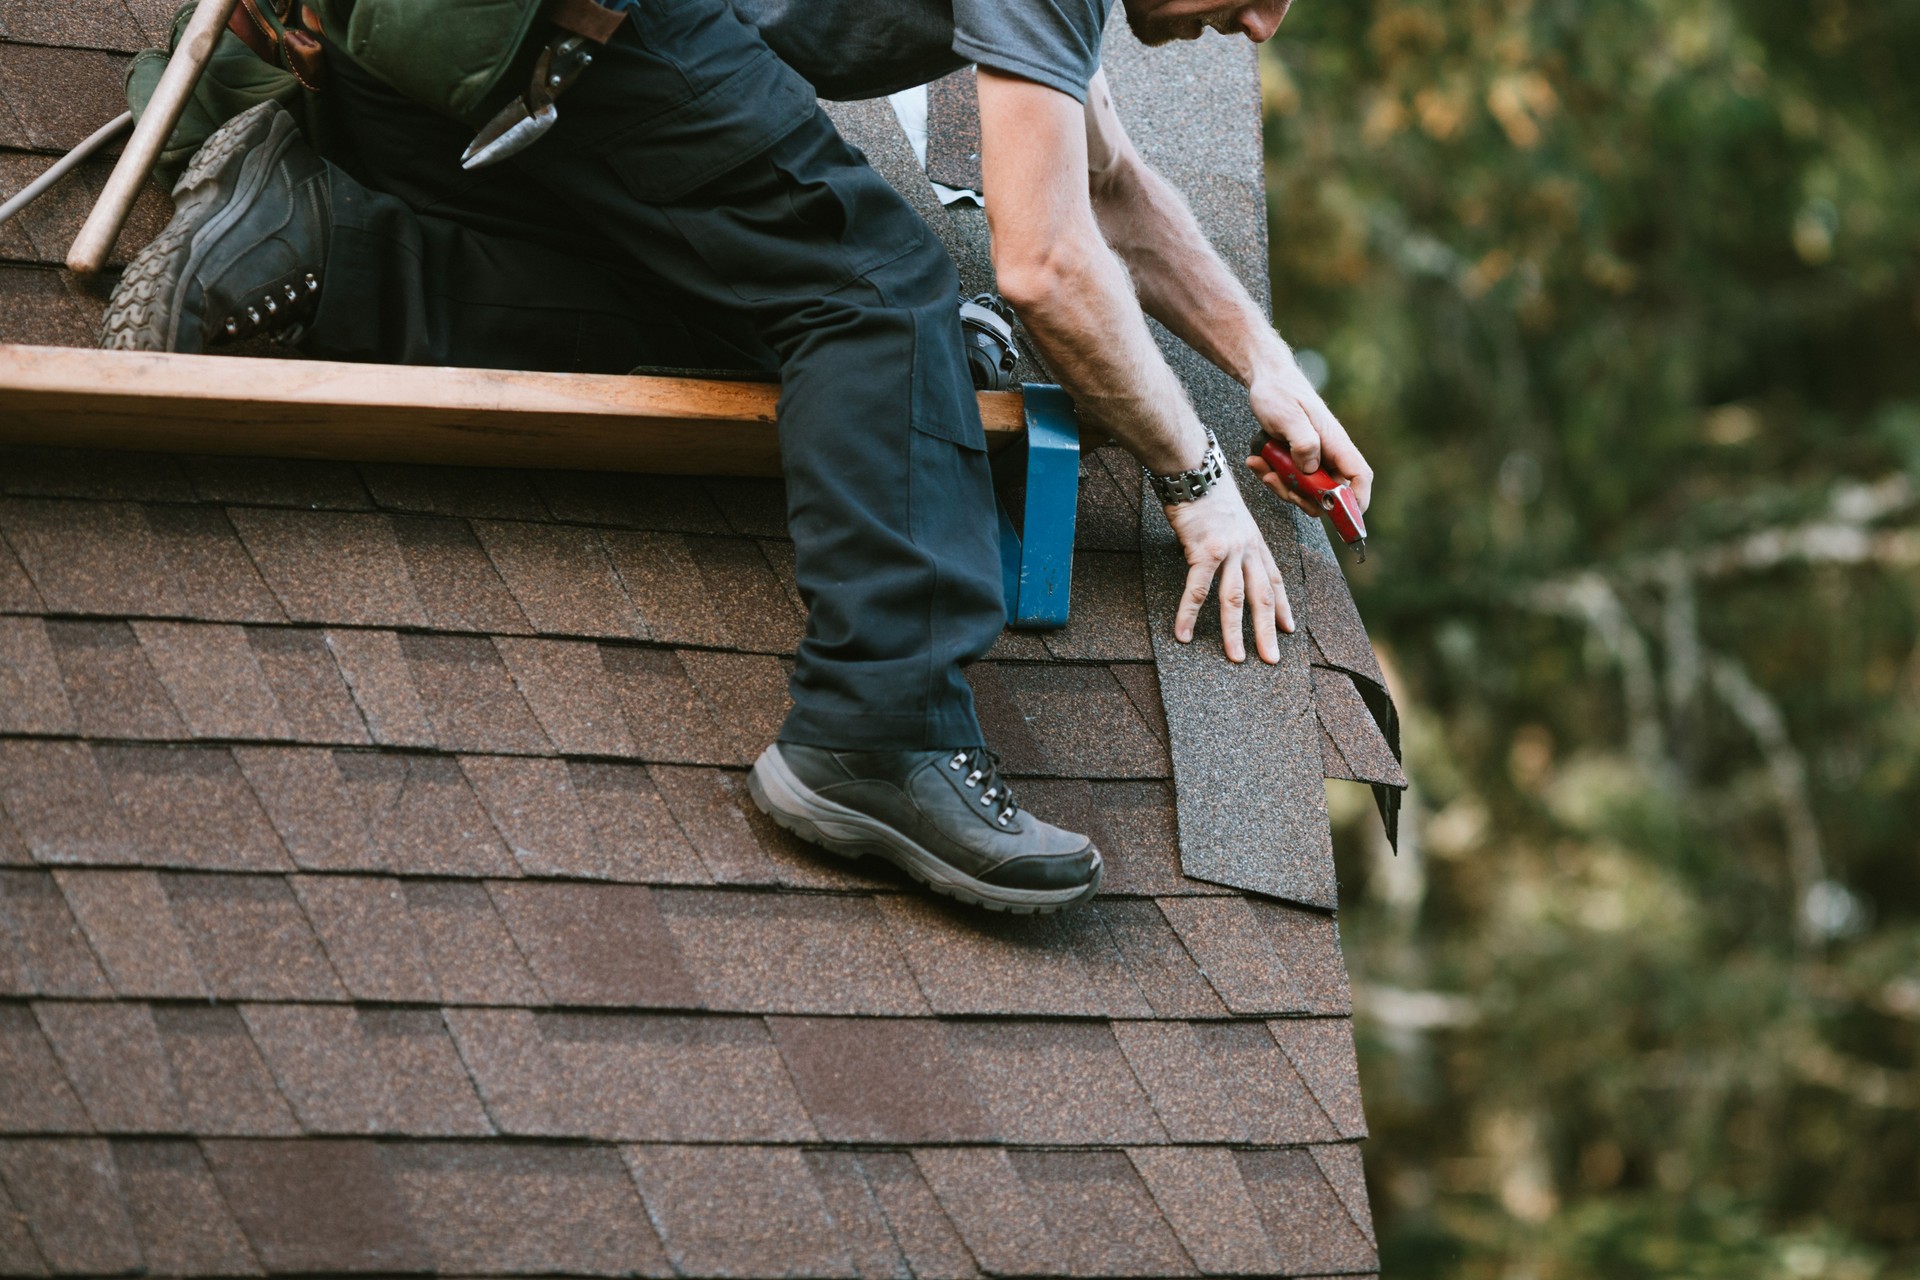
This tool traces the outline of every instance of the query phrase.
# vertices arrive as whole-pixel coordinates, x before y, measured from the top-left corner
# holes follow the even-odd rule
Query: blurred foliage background
[[[1375,1212],[1390,1278],[1920,1277],[1920,359],[1920,4],[1912,0],[1302,0],[1264,54],[1275,314],[1286,337],[1325,356],[1328,398],[1379,469],[1372,560],[1351,576],[1406,718],[1411,792],[1400,856],[1390,857],[1361,788],[1335,796],[1346,949],[1356,982]]]

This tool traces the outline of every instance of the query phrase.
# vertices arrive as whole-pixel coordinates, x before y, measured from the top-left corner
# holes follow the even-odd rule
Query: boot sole
[[[951,866],[901,832],[872,817],[818,795],[798,779],[772,746],[760,756],[748,778],[748,789],[758,807],[781,826],[805,840],[844,857],[878,856],[898,867],[933,891],[988,910],[1024,914],[1047,914],[1094,897],[1103,876],[1103,863],[1096,860],[1091,878],[1085,885],[1053,890],[1031,890],[989,885]]]
[[[294,125],[272,101],[251,108],[216,130],[195,155],[173,189],[176,212],[163,231],[130,260],[115,290],[103,321],[101,345],[105,350],[180,351],[180,291],[212,242],[232,225],[264,184]],[[230,161],[246,153],[230,188],[220,180]],[[269,119],[264,137],[259,134],[260,119]]]

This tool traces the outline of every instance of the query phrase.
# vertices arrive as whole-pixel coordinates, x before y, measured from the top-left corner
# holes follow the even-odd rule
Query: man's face
[[[1209,28],[1227,35],[1243,34],[1258,44],[1274,35],[1292,0],[1240,0],[1236,3],[1219,0],[1124,0],[1129,27],[1141,42],[1152,47],[1174,41],[1197,39]]]

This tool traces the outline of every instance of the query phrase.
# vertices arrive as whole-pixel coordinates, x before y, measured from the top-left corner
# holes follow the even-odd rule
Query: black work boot
[[[794,834],[848,857],[875,854],[895,864],[937,892],[989,909],[1022,913],[1050,912],[1093,897],[1103,872],[1102,858],[1088,838],[1045,823],[1021,808],[998,773],[994,756],[983,749],[887,752],[841,751],[777,742],[761,755],[749,778],[749,789],[759,807]]]
[[[197,353],[223,343],[259,335],[296,342],[317,307],[328,244],[331,212],[326,165],[303,139],[293,118],[277,101],[255,105],[217,130],[198,151],[173,189],[177,212],[161,234],[132,259],[115,290],[104,320],[101,346],[111,349]]]

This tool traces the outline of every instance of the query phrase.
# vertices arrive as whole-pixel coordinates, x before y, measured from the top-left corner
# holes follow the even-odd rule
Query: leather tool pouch
[[[312,87],[321,83],[320,61],[303,53],[306,41],[318,42],[304,26],[289,26],[271,5],[280,4],[291,14],[289,0],[248,0],[228,30],[221,33],[212,56],[158,161],[162,174],[176,174],[214,131],[233,117],[265,100],[277,100],[304,120],[312,137],[318,113],[308,110]],[[167,48],[140,51],[128,66],[125,83],[128,105],[136,118],[143,113],[196,6],[189,0],[175,13]],[[296,62],[283,61],[282,53]]]
[[[311,92],[318,92],[325,84],[324,49],[315,32],[320,29],[318,16],[296,0],[240,0],[229,21],[229,30],[263,60],[280,66],[293,75],[301,87]]]

